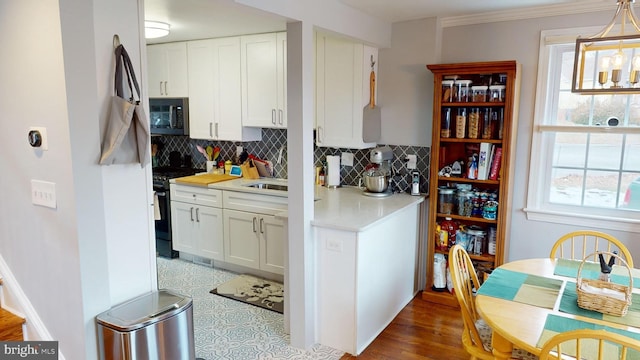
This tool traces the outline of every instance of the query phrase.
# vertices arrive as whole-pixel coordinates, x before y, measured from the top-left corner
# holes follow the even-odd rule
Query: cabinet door
[[[367,47],[365,53],[365,46],[341,39],[337,39],[318,34],[316,52],[316,87],[316,132],[316,145],[326,147],[369,148],[374,147],[376,143],[364,143],[363,138],[363,109],[369,102],[369,77],[371,56],[377,61],[375,49]],[[366,83],[366,99],[363,92]],[[363,76],[366,71],[367,77]],[[365,61],[367,66],[365,71]]]
[[[196,255],[215,260],[224,260],[223,222],[222,209],[204,206],[200,206],[195,209],[194,233],[196,234]]]
[[[188,83],[190,96],[189,99],[189,134],[191,138],[198,139],[206,139],[210,140],[214,138],[214,131],[213,127],[214,119],[214,93],[213,89],[214,77],[213,54],[213,40],[188,41]]]
[[[167,72],[165,92],[165,96],[170,97],[189,97],[188,86],[187,59],[187,51],[185,42],[180,42],[163,45],[166,46],[167,68]]]
[[[277,70],[278,74],[277,83],[277,93],[278,99],[277,112],[277,127],[283,128],[287,128],[287,43],[286,38],[287,40],[286,32],[282,33],[277,33]]]
[[[277,126],[277,117],[278,97],[277,86],[278,82],[276,48],[276,33],[245,36],[241,37],[242,50],[241,54],[242,72],[242,120],[244,126],[267,127]]]
[[[195,219],[195,205],[181,202],[171,201],[172,242],[173,250],[179,251],[183,251],[187,253],[194,254],[196,243],[193,230],[194,228],[193,224]]]
[[[250,268],[259,269],[259,234],[258,230],[259,222],[259,215],[252,213],[223,209],[224,227],[224,243],[225,261],[231,263],[248,267]]]
[[[164,82],[166,78],[166,59],[164,55],[163,47],[158,45],[149,45],[147,48],[147,61],[148,81],[147,85],[149,97],[161,97],[164,92]]]
[[[148,76],[149,97],[188,97],[187,49],[186,42],[179,42],[167,44],[151,45],[147,46]]]
[[[259,220],[260,244],[260,269],[262,270],[284,275],[284,251],[285,229],[283,221],[272,216],[266,215],[262,215]]]
[[[247,128],[243,127],[242,118],[242,88],[241,65],[241,51],[240,46],[241,42],[239,37],[232,38],[227,38],[215,39],[214,46],[214,50],[213,65],[215,69],[215,76],[213,85],[214,91],[215,117],[215,125],[214,127],[216,139],[220,140],[235,141],[252,141],[261,140],[261,129]]]

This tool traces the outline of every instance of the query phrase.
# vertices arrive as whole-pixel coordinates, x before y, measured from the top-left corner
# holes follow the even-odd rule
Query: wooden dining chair
[[[540,357],[541,360],[566,358],[575,359],[601,360],[608,359],[617,359],[621,360],[632,359],[637,359],[640,355],[640,341],[618,334],[603,330],[579,329],[558,334],[547,341],[543,346]]]
[[[553,246],[550,253],[550,258],[554,259],[557,258],[569,259],[582,261],[588,255],[595,252],[596,250],[609,252],[618,251],[618,255],[622,257],[627,263],[629,267],[633,268],[633,262],[631,254],[624,244],[614,237],[608,234],[602,232],[589,230],[580,230],[563,235],[557,240]],[[591,261],[598,262],[598,258],[595,254]]]
[[[464,326],[462,336],[462,342],[465,349],[470,355],[472,360],[477,359],[490,360],[494,359],[491,345],[492,329],[481,319],[476,310],[474,293],[480,286],[474,266],[466,250],[461,245],[455,245],[450,249],[449,256],[449,268],[456,297],[460,306]],[[526,359],[528,360],[537,359],[537,356],[520,349],[514,349],[512,356],[513,359]]]

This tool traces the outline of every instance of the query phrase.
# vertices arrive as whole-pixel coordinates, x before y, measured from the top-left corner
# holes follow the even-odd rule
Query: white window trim
[[[552,130],[556,127],[540,124],[547,110],[546,101],[549,76],[554,76],[549,74],[550,50],[548,45],[560,44],[574,41],[580,35],[590,35],[602,30],[598,27],[551,30],[541,31],[535,104],[533,122],[533,127],[530,157],[529,179],[526,206],[523,210],[529,220],[563,224],[592,228],[606,229],[640,233],[640,219],[620,218],[607,213],[606,209],[602,211],[603,215],[583,214],[572,212],[570,205],[564,209],[560,206],[554,206],[554,209],[546,209],[538,195],[545,186],[543,178],[532,175],[544,169],[542,161],[548,161],[551,149],[545,149],[542,144],[543,130]],[[608,131],[604,127],[598,131]],[[581,131],[575,128],[576,132]]]

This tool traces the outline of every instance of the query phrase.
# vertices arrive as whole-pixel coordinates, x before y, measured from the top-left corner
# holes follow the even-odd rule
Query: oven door
[[[157,195],[160,215],[160,219],[155,221],[156,245],[156,250],[159,256],[170,258],[174,258],[179,256],[179,252],[172,249],[171,226],[170,201],[169,194],[169,190],[155,190]]]

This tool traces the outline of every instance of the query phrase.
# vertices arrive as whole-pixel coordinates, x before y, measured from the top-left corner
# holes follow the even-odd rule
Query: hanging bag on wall
[[[112,96],[107,128],[103,138],[100,165],[140,163],[142,168],[150,162],[149,145],[149,125],[143,108],[140,104],[141,92],[129,57],[123,45],[118,44],[115,49],[115,58],[116,62],[114,83],[115,95]],[[125,74],[131,95],[127,100],[124,96],[123,79]],[[135,86],[135,94],[133,88]]]

